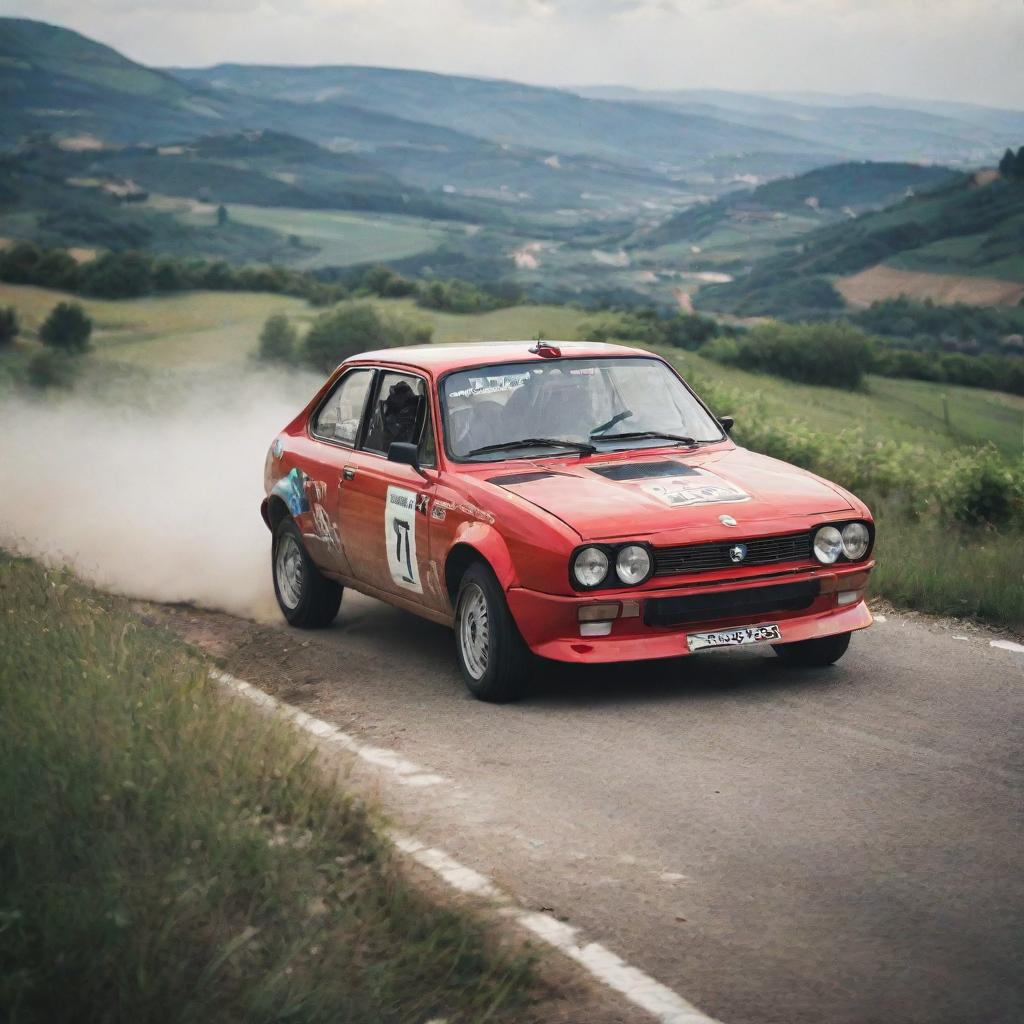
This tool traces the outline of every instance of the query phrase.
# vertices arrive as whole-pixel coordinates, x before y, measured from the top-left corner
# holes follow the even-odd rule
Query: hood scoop
[[[556,473],[544,471],[531,471],[488,478],[487,482],[501,486],[507,486],[531,482],[565,475]]]
[[[617,481],[623,481],[695,475],[697,471],[683,463],[673,460],[662,460],[664,461],[619,464],[602,467],[589,467],[590,471],[610,480]]]

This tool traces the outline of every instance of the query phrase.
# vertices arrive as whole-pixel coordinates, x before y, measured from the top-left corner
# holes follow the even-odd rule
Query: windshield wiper
[[[680,445],[693,446],[703,443],[691,437],[657,431],[635,431],[613,434],[601,434],[597,440],[629,440],[652,439],[664,439],[673,441]]]
[[[594,438],[599,436],[619,423],[634,416],[632,410],[624,410],[615,415],[609,420],[591,430],[589,436]]]
[[[522,447],[561,447],[577,451],[581,454],[594,454],[598,449],[592,444],[563,439],[531,437],[486,445],[469,451],[467,455],[472,456]]]

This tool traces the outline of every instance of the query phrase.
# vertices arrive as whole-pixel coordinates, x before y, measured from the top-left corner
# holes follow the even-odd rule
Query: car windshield
[[[453,458],[487,461],[557,453],[578,454],[596,451],[718,441],[724,437],[720,427],[667,366],[654,358],[619,357],[609,358],[550,360],[482,367],[452,373],[443,380],[443,401],[447,446]]]

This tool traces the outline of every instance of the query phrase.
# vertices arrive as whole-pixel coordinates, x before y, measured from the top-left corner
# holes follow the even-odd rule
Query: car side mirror
[[[720,416],[718,420],[723,430],[728,434],[730,434],[735,424],[735,418],[732,416]]]
[[[411,466],[418,473],[426,479],[426,475],[419,464],[418,447],[415,443],[394,441],[389,446],[387,455],[388,461]]]

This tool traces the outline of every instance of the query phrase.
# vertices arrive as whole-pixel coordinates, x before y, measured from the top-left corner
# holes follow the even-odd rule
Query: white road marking
[[[993,640],[989,642],[991,647],[1005,650],[1017,653],[1024,653],[1024,645],[1015,642],[1003,640]]]
[[[703,1013],[674,991],[625,961],[606,947],[596,942],[583,943],[578,929],[547,914],[528,910],[516,905],[510,895],[497,887],[488,877],[462,864],[441,849],[427,846],[415,838],[392,832],[389,836],[397,849],[436,874],[455,890],[505,905],[500,913],[582,966],[596,979],[651,1015],[662,1024],[720,1024],[716,1020]],[[331,724],[316,718],[225,672],[212,670],[209,675],[214,681],[263,708],[278,714],[320,740],[337,744],[377,767],[390,771],[400,783],[410,785],[432,785],[445,781],[441,776],[426,772],[393,751],[364,744]]]
[[[265,709],[276,712],[317,738],[340,746],[368,763],[391,772],[400,784],[418,787],[433,786],[447,781],[444,777],[425,771],[418,765],[405,759],[395,751],[361,743],[353,737],[327,722],[316,718],[278,699],[254,686],[227,673],[212,669],[210,676],[216,682],[245,697]]]

